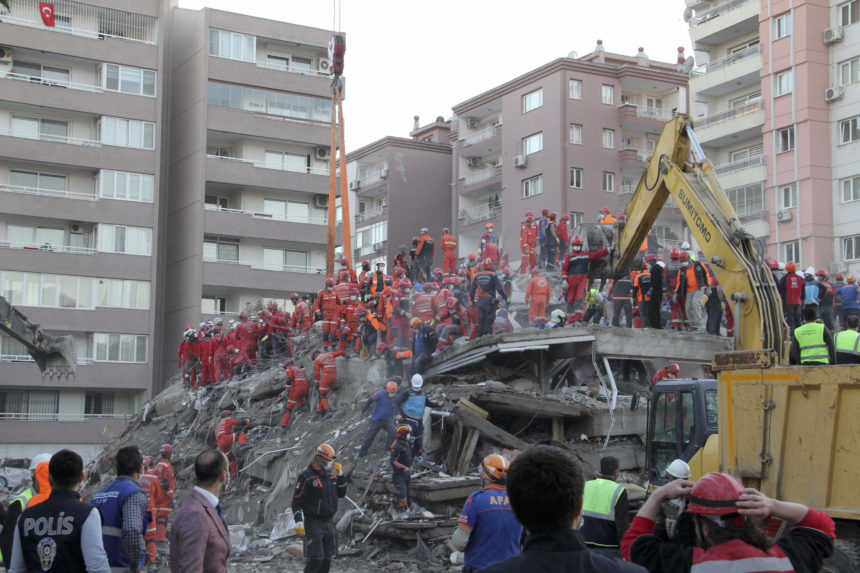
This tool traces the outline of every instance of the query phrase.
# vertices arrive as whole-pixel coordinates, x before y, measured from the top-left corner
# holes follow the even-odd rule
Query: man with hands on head
[[[706,475],[695,483],[681,479],[666,484],[653,493],[639,511],[621,543],[622,553],[626,559],[644,566],[653,573],[742,570],[746,572],[818,572],[825,558],[832,554],[835,525],[831,518],[824,513],[800,504],[773,499],[752,488],[744,488],[738,480],[730,475],[714,472]],[[662,530],[654,528],[661,502],[688,495],[686,514],[689,530],[686,543],[667,539]],[[781,519],[794,526],[775,543],[770,543],[758,523],[770,517]]]

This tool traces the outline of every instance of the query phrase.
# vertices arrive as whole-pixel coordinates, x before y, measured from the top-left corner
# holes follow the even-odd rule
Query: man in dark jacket
[[[514,514],[528,532],[521,554],[480,570],[485,573],[598,572],[645,573],[644,568],[589,551],[575,530],[580,523],[583,498],[584,480],[581,465],[565,451],[555,446],[538,445],[525,450],[512,463],[507,475],[507,492]]]
[[[496,297],[497,293],[507,302],[506,296],[500,280],[492,269],[492,265],[489,261],[485,261],[482,270],[475,275],[470,288],[470,298],[477,307],[478,313],[477,337],[492,333],[497,301]]]

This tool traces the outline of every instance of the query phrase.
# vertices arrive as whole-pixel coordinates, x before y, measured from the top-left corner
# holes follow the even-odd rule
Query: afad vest
[[[92,503],[100,512],[102,520],[102,534],[104,546],[111,567],[121,567],[128,568],[129,564],[122,545],[122,507],[127,498],[136,493],[144,493],[143,489],[133,480],[125,478],[118,478],[93,496]],[[141,535],[145,534],[151,515],[146,515],[142,526]],[[139,570],[145,567],[145,552],[141,557]]]

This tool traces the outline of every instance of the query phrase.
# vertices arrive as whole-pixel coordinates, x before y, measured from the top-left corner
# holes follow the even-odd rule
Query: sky
[[[345,60],[346,94],[344,109],[348,152],[388,135],[407,137],[416,114],[424,125],[440,115],[449,118],[454,105],[573,51],[581,56],[591,52],[599,38],[607,51],[633,56],[641,45],[652,60],[675,61],[678,45],[692,54],[687,26],[682,17],[685,4],[680,0],[603,0],[595,3],[581,0],[529,0],[525,2],[475,0],[267,0],[180,0],[179,7],[195,9],[208,7],[332,30],[335,1],[339,1],[340,29],[348,35]]]

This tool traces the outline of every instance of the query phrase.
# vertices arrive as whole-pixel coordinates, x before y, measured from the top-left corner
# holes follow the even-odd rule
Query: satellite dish
[[[684,10],[683,17],[685,23],[689,23],[692,18],[693,14],[693,12],[692,8],[688,7]]]
[[[578,53],[575,51],[570,51],[568,54],[568,58],[573,59],[577,59],[578,57]]]

